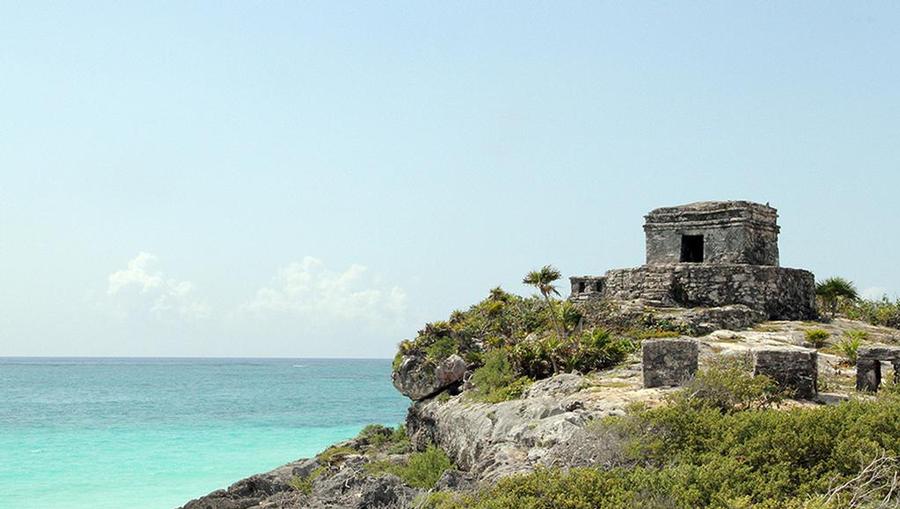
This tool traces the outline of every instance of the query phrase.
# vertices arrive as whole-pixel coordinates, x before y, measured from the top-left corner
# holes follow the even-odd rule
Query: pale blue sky
[[[0,2],[0,355],[390,356],[398,340],[412,336],[425,319],[438,319],[481,298],[492,285],[527,294],[519,282],[526,270],[551,262],[569,276],[643,263],[642,215],[654,207],[711,199],[746,199],[770,203],[780,210],[782,265],[812,269],[818,277],[843,274],[871,293],[900,294],[897,260],[900,175],[900,3],[622,2],[215,2]]]

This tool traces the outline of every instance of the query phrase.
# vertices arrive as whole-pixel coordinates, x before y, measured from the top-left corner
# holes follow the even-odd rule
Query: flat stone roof
[[[655,209],[645,216],[645,228],[670,227],[684,227],[688,226],[698,228],[710,226],[728,226],[741,224],[778,231],[777,220],[777,210],[770,206],[748,201],[705,201],[670,207],[664,207]]]

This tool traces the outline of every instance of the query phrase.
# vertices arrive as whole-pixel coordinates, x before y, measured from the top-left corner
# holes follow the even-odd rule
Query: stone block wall
[[[595,298],[600,298],[604,289],[606,278],[602,276],[575,276],[569,278],[571,286],[571,294],[573,298],[581,300]]]
[[[882,377],[881,367],[883,362],[890,362],[892,365],[895,383],[900,383],[900,347],[877,345],[860,347],[857,353],[857,362],[856,366],[857,374],[857,390],[864,391],[873,392],[877,391],[881,383]]]
[[[648,388],[664,386],[678,386],[693,377],[697,370],[698,364],[699,349],[696,341],[685,339],[660,339],[656,340],[643,340],[642,345],[642,370],[644,386]]]
[[[791,392],[793,397],[800,399],[813,399],[817,394],[817,354],[816,350],[800,349],[774,348],[757,350],[753,351],[754,374],[767,376],[776,382],[778,386]]]
[[[712,265],[687,263],[670,265],[650,265],[629,269],[618,269],[607,272],[601,298],[624,300],[644,300],[664,306],[695,307],[716,307],[734,304],[742,304],[766,314],[769,319],[802,320],[816,318],[814,275],[806,270],[754,265]]]

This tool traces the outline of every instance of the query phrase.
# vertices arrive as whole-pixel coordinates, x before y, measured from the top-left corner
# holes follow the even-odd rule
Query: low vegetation
[[[671,398],[675,405],[698,409],[711,408],[726,413],[755,409],[763,409],[770,408],[782,400],[782,394],[771,379],[763,375],[753,375],[750,369],[752,360],[746,356],[718,358],[707,367],[697,373],[693,379],[686,383],[682,390],[674,394]]]
[[[771,381],[749,375],[739,361],[702,370],[695,381],[661,407],[638,410],[627,416],[602,420],[596,428],[616,431],[608,435],[620,437],[621,458],[609,468],[546,469],[504,479],[495,485],[472,494],[434,494],[424,506],[441,509],[543,509],[644,507],[648,508],[819,509],[897,507],[900,503],[900,459],[900,397],[889,392],[869,400],[854,400],[836,405],[811,408],[775,409]]]
[[[507,350],[502,348],[487,352],[484,356],[484,365],[474,371],[471,379],[474,389],[471,393],[471,397],[482,402],[494,403],[519,398],[533,381],[526,376],[520,376],[514,369],[509,359]]]
[[[294,489],[308,496],[313,491],[313,482],[326,471],[326,467],[319,467],[312,471],[309,475],[301,477],[302,476],[295,476],[291,478],[288,484]]]
[[[350,455],[358,454],[358,451],[352,448],[344,446],[331,446],[321,453],[316,458],[320,463],[329,465],[338,463],[346,457]]]
[[[867,338],[868,334],[864,331],[856,330],[852,330],[844,332],[844,336],[835,346],[836,350],[846,359],[846,363],[852,365],[856,363],[858,349]]]
[[[410,454],[403,462],[397,463],[387,460],[372,462],[365,465],[366,471],[374,475],[385,473],[396,475],[408,485],[416,488],[427,489],[432,489],[444,472],[454,466],[444,451],[435,446],[430,446],[424,451]]]
[[[858,300],[859,296],[854,284],[850,281],[840,277],[832,277],[816,283],[815,291],[822,308],[829,310],[832,318],[836,315],[838,309],[842,304],[854,302]]]
[[[639,341],[646,337],[667,337],[680,335],[677,331],[664,328],[667,324],[651,320],[646,327],[630,325],[628,330],[614,334],[603,328],[585,328],[582,314],[571,302],[554,298],[559,294],[553,283],[560,277],[558,271],[549,265],[527,274],[523,282],[536,288],[540,294],[523,298],[495,287],[486,299],[464,311],[455,311],[448,320],[426,324],[415,339],[401,342],[393,365],[396,370],[404,355],[418,355],[435,365],[452,354],[461,355],[469,365],[477,366],[471,381],[476,390],[472,396],[482,401],[497,402],[519,397],[533,381],[564,372],[588,372],[608,368],[617,364],[637,348]]]
[[[805,331],[806,340],[816,348],[821,348],[826,345],[826,340],[830,337],[830,333],[822,329],[817,328],[815,329],[810,329]]]
[[[886,296],[878,300],[858,300],[847,303],[842,307],[841,311],[847,318],[866,322],[874,325],[890,327],[900,329],[900,297],[893,301],[889,300]]]
[[[396,454],[402,454],[410,451],[412,448],[409,438],[407,436],[405,425],[402,424],[395,428],[391,428],[376,424],[372,424],[365,427],[359,434],[356,439],[360,443],[365,445],[361,446],[362,452],[369,455],[377,453]]]

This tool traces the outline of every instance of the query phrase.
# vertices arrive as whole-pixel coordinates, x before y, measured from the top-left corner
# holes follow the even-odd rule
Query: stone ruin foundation
[[[679,386],[694,376],[698,367],[699,347],[696,341],[688,339],[649,339],[642,341],[642,371],[644,387],[648,388],[664,386]]]
[[[808,349],[770,348],[772,349],[761,349],[753,351],[753,375],[764,375],[769,377],[781,388],[792,392],[793,397],[799,399],[814,399],[817,394],[817,378],[818,374],[817,361],[817,351]]]
[[[860,347],[857,354],[857,361],[856,365],[857,375],[856,388],[860,391],[876,392],[881,384],[882,374],[881,370],[882,362],[891,362],[893,369],[894,383],[900,383],[900,347],[890,346],[882,346],[874,345],[872,346]]]
[[[732,305],[744,305],[763,314],[768,319],[804,320],[816,318],[814,275],[806,270],[779,267],[777,210],[769,206],[745,201],[697,202],[681,206],[655,209],[645,217],[646,263],[641,267],[611,270],[602,276],[571,276],[571,301],[594,300],[639,301],[653,307],[668,308],[720,307]]]

